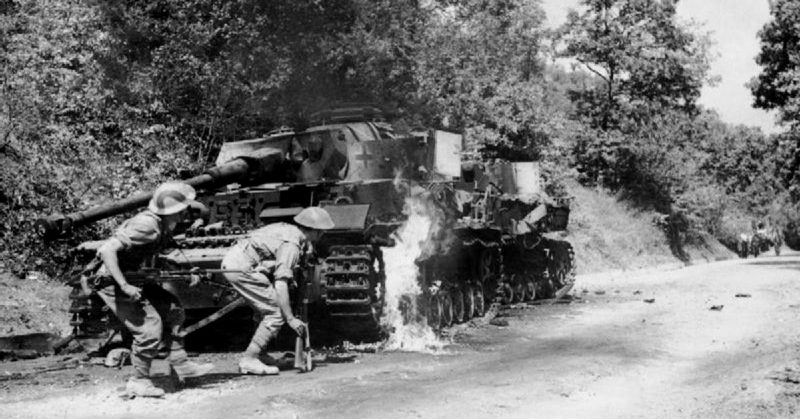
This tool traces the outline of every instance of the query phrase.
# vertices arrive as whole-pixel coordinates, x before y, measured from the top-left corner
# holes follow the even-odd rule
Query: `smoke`
[[[418,302],[424,293],[419,283],[420,271],[416,260],[429,256],[436,251],[436,238],[443,225],[443,214],[431,201],[425,193],[415,193],[411,192],[405,200],[404,211],[408,218],[393,235],[396,245],[389,248],[382,248],[386,277],[386,304],[381,322],[391,332],[384,349],[410,351],[429,351],[441,349],[445,344],[429,326]]]

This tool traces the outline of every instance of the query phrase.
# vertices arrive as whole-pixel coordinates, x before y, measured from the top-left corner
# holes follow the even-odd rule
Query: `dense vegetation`
[[[89,228],[68,243],[42,244],[34,233],[34,219],[54,211],[66,212],[149,188],[161,180],[204,169],[222,142],[256,136],[281,125],[302,126],[308,114],[321,106],[346,101],[379,103],[396,123],[410,127],[427,125],[465,132],[469,145],[497,158],[540,159],[552,187],[560,177],[577,173],[582,182],[602,186],[642,207],[660,212],[678,257],[683,243],[706,231],[729,243],[735,233],[766,217],[782,221],[782,200],[800,201],[800,191],[790,186],[800,165],[797,135],[767,136],[755,129],[723,123],[713,112],[697,106],[700,88],[709,81],[709,39],[699,28],[677,21],[672,0],[584,0],[560,30],[549,30],[538,0],[362,0],[267,2],[255,0],[170,0],[105,2],[89,0],[0,0],[0,251],[6,263],[17,272],[32,268],[54,270],[69,244],[98,232]],[[758,105],[783,108],[786,120],[797,124],[796,96],[785,90],[756,93]],[[763,54],[761,63],[771,69],[758,83],[776,84],[769,80],[794,60]],[[796,17],[798,7],[778,0],[776,10]],[[792,39],[771,39],[769,27],[764,30],[765,47]]]
[[[773,0],[771,4],[772,20],[765,25],[759,33],[761,48],[757,61],[762,68],[762,72],[750,82],[750,87],[755,99],[754,106],[777,111],[787,130],[774,139],[776,152],[773,156],[778,180],[783,199],[776,201],[774,205],[783,205],[783,212],[787,226],[787,243],[794,248],[800,248],[800,181],[800,113],[800,56],[800,4],[790,0]]]

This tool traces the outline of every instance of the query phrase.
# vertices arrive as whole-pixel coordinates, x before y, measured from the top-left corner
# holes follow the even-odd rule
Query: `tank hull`
[[[427,250],[413,261],[418,270],[419,294],[404,296],[399,303],[408,323],[422,320],[438,331],[485,314],[493,304],[513,304],[544,298],[562,298],[574,283],[574,254],[570,243],[552,238],[548,233],[564,231],[568,225],[569,202],[552,200],[543,193],[536,162],[490,164],[461,161],[460,135],[433,131],[409,136],[396,136],[387,126],[370,122],[338,120],[336,124],[316,126],[300,133],[283,132],[276,136],[223,146],[217,174],[196,179],[199,200],[208,208],[206,227],[177,236],[174,245],[141,268],[156,272],[218,269],[227,249],[254,229],[273,222],[286,221],[305,207],[317,205],[328,209],[337,227],[325,233],[315,247],[316,253],[297,274],[299,286],[291,291],[294,309],[306,308],[313,329],[336,340],[375,339],[388,332],[380,321],[386,310],[387,271],[384,250],[395,245],[398,231],[409,221],[408,202],[422,202],[438,227],[426,237]],[[237,299],[220,273],[213,273],[199,286],[190,287],[184,279],[159,278],[159,284],[184,304],[190,323],[204,320]],[[72,324],[78,338],[101,340],[120,328],[94,298],[82,296],[75,280]],[[245,321],[240,335],[247,335],[254,324]],[[237,315],[251,318],[246,308]],[[120,210],[116,207],[102,214]]]

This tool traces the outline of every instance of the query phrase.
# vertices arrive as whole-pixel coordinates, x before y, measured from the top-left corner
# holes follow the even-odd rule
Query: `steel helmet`
[[[155,191],[149,203],[148,208],[150,211],[158,215],[169,215],[179,213],[188,207],[192,202],[196,196],[196,190],[191,186],[181,182],[168,182],[159,186]]]
[[[328,230],[334,228],[335,225],[329,213],[325,209],[318,207],[309,207],[304,209],[294,217],[295,223],[308,228],[322,230]]]

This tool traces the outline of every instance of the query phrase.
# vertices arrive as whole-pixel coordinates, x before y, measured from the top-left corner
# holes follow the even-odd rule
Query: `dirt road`
[[[217,374],[178,391],[170,392],[164,400],[121,400],[117,394],[129,367],[120,371],[93,366],[0,382],[0,409],[3,417],[146,417],[244,418],[248,417],[405,418],[537,417],[554,418],[796,417],[800,412],[800,255],[721,262],[666,272],[585,276],[578,279],[573,304],[517,307],[505,310],[494,323],[458,328],[452,344],[440,353],[353,353],[330,358],[309,375],[286,371],[277,377],[243,377],[235,374],[235,354],[202,354],[199,359],[217,362]],[[156,372],[163,374],[165,365],[159,364]],[[11,367],[0,364],[0,372]]]

